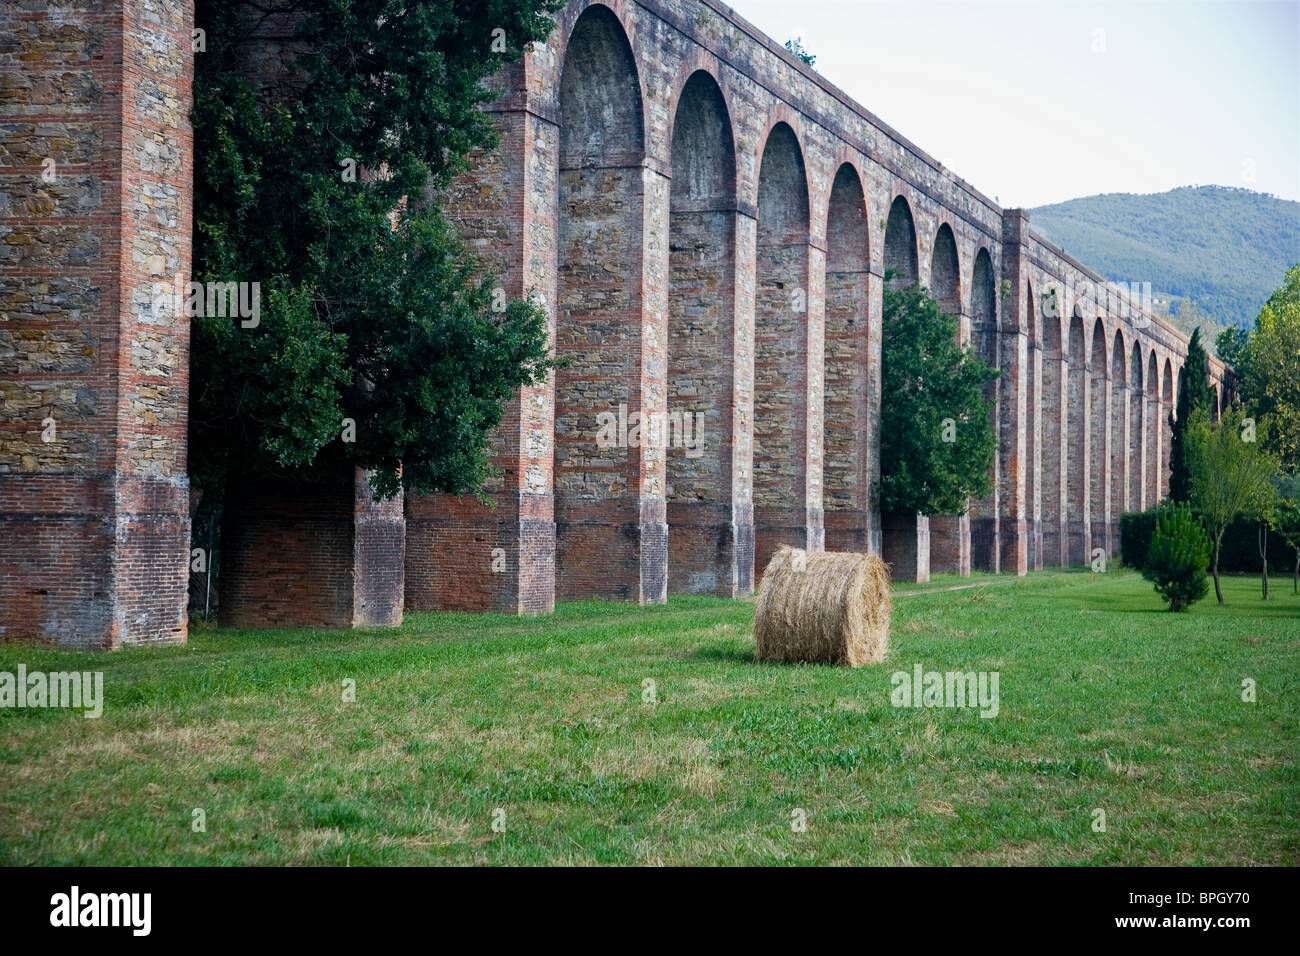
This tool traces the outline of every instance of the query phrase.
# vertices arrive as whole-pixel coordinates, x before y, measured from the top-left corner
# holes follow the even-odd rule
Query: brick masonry
[[[402,607],[548,612],[557,600],[591,597],[658,603],[669,593],[748,594],[777,544],[882,552],[898,577],[924,581],[930,571],[1025,570],[1089,560],[1098,548],[1114,557],[1119,513],[1153,504],[1168,486],[1168,415],[1187,340],[1033,231],[1022,210],[1003,210],[722,5],[708,0],[572,0],[550,38],[494,80],[501,94],[490,109],[502,138],[442,199],[509,295],[533,294],[546,305],[563,370],[513,399],[490,443],[498,473],[482,502],[432,496],[375,506],[353,481],[310,515],[291,502],[277,513],[263,488],[240,507],[259,522],[227,542],[223,611],[246,623],[304,623],[271,606],[267,581],[233,582],[231,564],[264,577],[275,550],[256,536],[285,535],[306,561],[331,556],[314,586],[282,576],[279,585],[321,597],[320,623],[393,620]],[[188,516],[185,459],[187,328],[150,309],[153,287],[189,265],[190,165],[188,0],[119,3],[73,0],[55,10],[33,0],[5,7],[0,84],[7,122],[0,129],[0,571],[0,623],[4,636],[106,647],[183,640]],[[881,292],[888,267],[928,285],[960,320],[962,339],[1003,372],[990,391],[998,434],[993,493],[958,516],[880,515],[872,484],[879,474]],[[40,440],[45,418],[58,421],[57,441]],[[58,180],[41,180],[44,158],[56,159]],[[272,75],[264,56],[248,69]]]
[[[186,0],[18,2],[0,11],[0,352],[0,638],[96,648],[185,642],[189,545],[188,482],[186,472],[188,325],[157,299],[190,260],[192,141],[189,125],[192,7]]]

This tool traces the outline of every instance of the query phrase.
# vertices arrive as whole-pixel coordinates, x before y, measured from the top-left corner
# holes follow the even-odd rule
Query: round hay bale
[[[887,652],[891,604],[889,569],[878,557],[854,553],[810,552],[784,546],[778,550],[763,573],[755,607],[754,628],[757,660],[822,662],[852,666],[881,662]]]

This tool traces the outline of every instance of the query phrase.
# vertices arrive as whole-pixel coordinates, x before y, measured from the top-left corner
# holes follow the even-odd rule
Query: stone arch
[[[731,508],[734,450],[734,364],[737,208],[735,147],[730,116],[721,88],[709,72],[697,69],[688,77],[675,100],[671,138],[668,318],[664,436],[665,492],[668,529],[668,591],[675,593],[709,593],[733,597],[752,587],[752,557],[740,543]]]
[[[564,63],[559,86],[561,169],[604,168],[643,162],[645,150],[644,110],[639,72],[627,33],[609,5],[592,3],[576,20],[563,51]]]
[[[1000,368],[1005,365],[998,353],[997,297],[991,257],[986,247],[981,247],[975,256],[970,287],[970,340],[973,353],[990,367]],[[999,442],[991,468],[993,491],[991,495],[972,502],[970,511],[971,565],[973,569],[992,573],[998,570],[998,467],[1002,449]],[[1011,388],[1012,380],[1010,376],[984,384],[984,397],[994,403],[989,412],[995,436],[999,434],[999,411],[997,402],[1000,387]]]
[[[640,80],[628,36],[610,7],[594,3],[578,15],[567,41],[559,87],[560,149],[555,352],[566,363],[555,374],[554,465],[557,599],[601,598],[640,601],[657,599],[655,582],[643,582],[638,495],[644,470],[645,447],[631,447],[623,426],[644,409],[640,367],[643,272],[643,228],[645,143]],[[617,428],[601,432],[611,415]]]
[[[1146,404],[1143,383],[1143,364],[1141,343],[1135,338],[1132,347],[1128,375],[1130,388],[1129,433],[1129,458],[1127,478],[1129,485],[1129,508],[1135,510],[1144,510],[1146,505],[1143,481]]]
[[[1066,450],[1066,509],[1068,524],[1067,564],[1085,564],[1088,555],[1089,517],[1088,497],[1089,489],[1089,431],[1087,427],[1087,414],[1089,390],[1088,357],[1084,319],[1076,304],[1070,321],[1067,348],[1069,352],[1066,419],[1067,423]]]
[[[1066,416],[1069,372],[1068,356],[1063,345],[1061,316],[1054,304],[1060,300],[1047,293],[1041,313],[1042,335],[1042,446],[1041,459],[1042,469],[1041,514],[1043,525],[1043,563],[1046,567],[1066,564],[1066,469],[1069,459],[1065,445],[1067,426]]]
[[[872,443],[870,405],[872,373],[869,351],[872,337],[870,301],[870,245],[868,208],[860,177],[854,165],[844,162],[838,167],[830,192],[826,222],[825,332],[824,337],[823,491],[826,547],[830,550],[864,553],[870,548],[870,496],[869,449]]]
[[[892,200],[887,219],[884,243],[884,267],[887,273],[891,268],[898,273],[896,283],[904,286],[919,280],[919,272],[917,239],[912,212],[905,196],[899,195]]]
[[[961,274],[957,247],[952,229],[947,222],[940,224],[936,234],[930,262],[930,292],[939,302],[943,312],[949,315],[960,316],[962,299]]]
[[[807,319],[810,259],[809,193],[803,152],[793,127],[781,120],[772,127],[763,149],[758,183],[754,360],[753,495],[755,518],[755,568],[763,568],[780,543],[806,547],[807,405]]]

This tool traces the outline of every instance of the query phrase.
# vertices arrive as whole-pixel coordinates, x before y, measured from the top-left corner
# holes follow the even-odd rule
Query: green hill
[[[1257,313],[1272,291],[1281,285],[1287,267],[1300,261],[1300,204],[1244,189],[1209,186],[1180,188],[1165,193],[1096,195],[1028,210],[1031,228],[1112,281],[1151,282],[1159,311],[1172,312],[1178,325],[1253,325]]]

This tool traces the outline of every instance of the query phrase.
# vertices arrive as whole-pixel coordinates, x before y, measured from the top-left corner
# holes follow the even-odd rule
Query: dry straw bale
[[[880,662],[887,652],[891,602],[888,568],[878,557],[853,553],[809,552],[784,546],[779,549],[763,573],[755,608],[754,633],[758,660],[825,662],[853,666]]]

